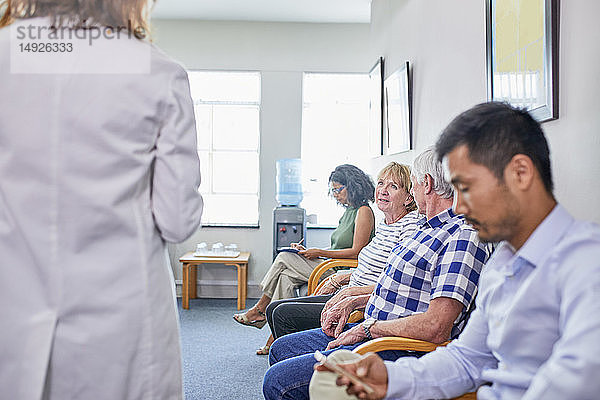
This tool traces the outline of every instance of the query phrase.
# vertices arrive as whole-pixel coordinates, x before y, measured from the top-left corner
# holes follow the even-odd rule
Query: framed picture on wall
[[[385,113],[384,146],[385,154],[392,154],[412,150],[412,91],[409,70],[409,63],[405,62],[402,66],[388,77],[384,83]]]
[[[487,62],[487,78],[488,100],[507,102],[515,106],[526,108],[539,122],[558,118],[558,0],[486,0]]]
[[[369,153],[371,157],[383,155],[383,115],[384,105],[383,90],[384,68],[384,58],[380,56],[369,72],[369,107]]]

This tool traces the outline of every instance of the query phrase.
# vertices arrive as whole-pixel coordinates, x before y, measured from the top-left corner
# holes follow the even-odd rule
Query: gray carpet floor
[[[268,367],[268,356],[257,356],[254,350],[265,344],[270,332],[267,325],[261,330],[236,323],[232,318],[233,313],[238,313],[235,299],[194,299],[190,301],[190,310],[182,310],[180,298],[178,304],[181,325],[181,339],[182,345],[184,390],[186,400],[194,400],[243,399],[247,400],[262,399],[262,380]],[[248,299],[247,304],[248,308],[255,303],[257,299]]]

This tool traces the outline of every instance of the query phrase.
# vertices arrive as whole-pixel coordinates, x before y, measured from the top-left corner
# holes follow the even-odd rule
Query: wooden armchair
[[[353,350],[354,352],[362,355],[368,352],[377,352],[387,350],[401,350],[427,352],[433,351],[440,346],[445,346],[451,342],[447,342],[440,344],[436,344],[420,340],[398,337],[381,337],[367,342],[358,347]],[[476,400],[476,392],[472,392],[453,399],[456,400]]]
[[[308,285],[308,295],[314,295],[318,290],[329,278],[322,280],[324,281],[319,282],[321,277],[323,273],[332,268],[337,267],[343,267],[356,268],[358,265],[358,261],[355,259],[330,259],[323,262],[316,267],[311,274],[309,278]]]

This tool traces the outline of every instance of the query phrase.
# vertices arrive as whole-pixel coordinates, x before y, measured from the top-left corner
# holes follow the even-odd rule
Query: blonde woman
[[[326,307],[333,307],[347,300],[353,288],[373,286],[386,265],[388,256],[394,247],[405,238],[414,234],[418,227],[419,218],[415,201],[410,193],[412,188],[410,177],[410,167],[392,161],[379,172],[376,184],[375,195],[375,202],[384,217],[378,224],[375,236],[368,245],[361,250],[358,257],[358,267],[350,273],[339,273],[329,279],[316,295],[277,301],[272,302],[267,308],[266,313],[271,330],[275,338],[299,331],[320,327],[322,311]]]
[[[164,243],[182,241],[195,231],[200,221],[203,202],[197,191],[200,180],[193,109],[186,72],[147,41],[147,0],[8,0],[0,6],[0,224],[0,321],[0,382],[3,399],[182,399],[181,357],[173,283]]]

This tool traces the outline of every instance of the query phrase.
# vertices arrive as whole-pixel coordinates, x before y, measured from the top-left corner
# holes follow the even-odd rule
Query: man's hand
[[[367,338],[363,328],[361,324],[359,324],[342,333],[334,340],[328,343],[326,350],[330,350],[340,346],[347,345],[351,345],[359,342]]]
[[[356,361],[343,363],[337,363],[340,367],[356,375],[360,380],[369,385],[374,389],[374,393],[368,395],[361,384],[352,384],[349,379],[345,377],[338,377],[335,383],[339,386],[348,386],[346,392],[351,395],[355,395],[360,399],[375,400],[379,400],[384,398],[387,392],[388,380],[387,370],[383,361],[379,356],[373,353],[368,353]],[[316,364],[315,369],[319,371],[330,371],[324,366]]]
[[[332,337],[338,337],[342,331],[347,321],[355,306],[354,303],[355,297],[347,297],[333,305],[328,311],[323,310],[321,314],[321,326],[324,333]]]
[[[341,290],[333,296],[330,300],[326,302],[323,311],[324,312],[328,310],[342,300],[347,297],[354,296],[358,297],[362,297],[362,301],[358,303],[356,308],[361,308],[365,306],[370,296],[374,289],[374,285],[369,285],[367,286],[358,286],[346,287]]]
[[[329,309],[334,306],[343,299],[347,297],[352,296],[352,292],[351,294],[353,288],[349,287],[346,287],[335,294],[332,298],[327,301],[322,311],[322,315]],[[323,316],[320,321],[323,322]]]

